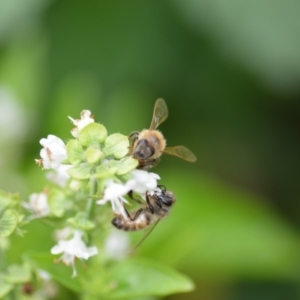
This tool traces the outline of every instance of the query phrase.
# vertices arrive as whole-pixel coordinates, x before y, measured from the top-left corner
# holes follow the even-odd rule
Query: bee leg
[[[139,132],[137,131],[132,132],[128,137],[129,141],[130,144],[128,148],[129,150],[127,156],[131,155],[134,147],[135,142],[138,140]]]
[[[162,205],[160,200],[158,200],[160,199],[156,200],[156,204],[161,208],[162,208]]]
[[[140,204],[144,204],[143,203],[142,201],[138,199],[133,197],[133,191],[132,190],[128,192],[128,196],[133,200]]]
[[[154,209],[150,202],[149,197],[147,192],[146,195],[146,199],[149,209],[152,214],[154,214]]]
[[[124,208],[125,212],[128,218],[132,221],[133,220],[128,211],[124,206]]]
[[[135,221],[141,213],[143,210],[142,208],[137,211],[132,219],[132,221]]]
[[[129,140],[131,140],[131,145],[138,139],[139,133],[138,131],[135,131],[131,133],[128,137]]]

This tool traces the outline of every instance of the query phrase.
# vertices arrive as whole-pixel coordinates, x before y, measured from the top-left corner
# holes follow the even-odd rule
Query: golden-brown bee
[[[156,130],[160,124],[166,120],[168,116],[168,109],[166,104],[163,99],[160,98],[156,100],[154,108],[151,124],[149,129],[145,129],[140,132],[135,132],[131,133],[129,137],[132,141],[131,145],[130,154],[139,161],[138,169],[149,169],[158,163],[162,154],[165,153],[176,156],[187,161],[191,162],[195,162],[197,159],[195,155],[187,148],[183,146],[166,147],[166,141],[163,135],[160,131]]]
[[[123,215],[116,216],[112,221],[112,223],[116,228],[127,231],[135,231],[143,229],[166,217],[175,201],[176,201],[174,194],[170,191],[166,190],[164,186],[160,186],[157,190],[151,193],[147,192],[146,197],[147,205],[134,212],[128,212],[126,209],[127,217],[126,219]]]

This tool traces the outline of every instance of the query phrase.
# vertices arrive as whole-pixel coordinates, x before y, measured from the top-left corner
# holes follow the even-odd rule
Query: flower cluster
[[[45,169],[50,170],[46,177],[56,186],[46,192],[32,194],[28,203],[22,205],[33,213],[31,218],[55,217],[64,222],[68,229],[67,234],[58,236],[57,243],[51,250],[52,255],[61,255],[58,260],[73,268],[73,276],[77,275],[75,264],[76,258],[85,260],[99,253],[95,246],[87,246],[84,240],[91,240],[88,237],[91,230],[101,226],[100,222],[95,213],[95,204],[99,205],[99,214],[106,214],[106,204],[110,202],[113,213],[128,218],[125,206],[130,205],[128,194],[133,193],[142,202],[145,198],[146,193],[155,191],[157,187],[157,182],[160,178],[157,174],[137,169],[139,162],[129,154],[130,144],[128,137],[119,133],[108,135],[106,128],[101,124],[95,122],[90,110],[83,110],[80,119],[69,118],[75,127],[70,131],[73,137],[66,144],[59,138],[53,135],[41,139],[40,143],[43,147],[40,153],[41,158],[35,161]],[[113,233],[113,237],[107,232],[107,249],[114,249],[116,237],[120,239],[120,234]],[[117,260],[123,255],[117,251],[113,251]],[[107,257],[114,256],[109,253]]]

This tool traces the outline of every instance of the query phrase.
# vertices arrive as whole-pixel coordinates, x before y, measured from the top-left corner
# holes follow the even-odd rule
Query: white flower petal
[[[42,159],[43,168],[46,169],[50,169],[50,168],[54,169],[58,168],[63,160],[67,158],[66,146],[65,145],[63,141],[57,137],[53,135],[48,135],[48,137],[46,138],[41,138],[40,143],[44,148],[40,150],[40,155]]]
[[[63,253],[65,248],[63,244],[62,246],[61,242],[60,244],[56,245],[55,246],[51,248],[51,254],[55,254],[54,255],[58,254]]]
[[[129,203],[123,196],[128,194],[136,184],[137,183],[133,180],[129,180],[124,184],[120,183],[116,183],[112,180],[108,180],[106,183],[106,188],[104,192],[104,197],[96,202],[97,204],[102,205],[109,201],[111,202],[113,212],[118,215],[123,215],[124,217],[128,217],[127,216],[123,203],[125,203],[129,204]]]
[[[74,262],[75,262],[75,258],[84,259],[88,260],[87,259],[92,256],[98,254],[98,250],[95,246],[89,247],[86,246],[82,239],[83,232],[78,230],[75,230],[73,234],[73,238],[68,240],[60,240],[56,246],[52,247],[51,252],[53,254],[59,254],[63,253],[59,260],[63,261],[66,265],[72,266],[73,270],[73,276],[77,275]]]
[[[136,184],[135,185],[132,189],[133,191],[142,195],[148,192],[155,190],[157,187],[157,180],[161,178],[160,177],[159,175],[154,173],[150,173],[144,170],[132,170],[131,175]]]
[[[48,205],[48,195],[45,193],[34,193],[29,196],[29,202],[27,203],[23,203],[22,206],[29,210],[33,213],[35,218],[39,218],[44,217],[50,214],[50,209]]]
[[[89,110],[83,110],[81,113],[81,119],[74,119],[70,117],[68,117],[76,127],[71,130],[71,134],[76,138],[77,138],[79,133],[83,128],[89,124],[94,122],[93,116]]]
[[[63,188],[64,186],[65,188],[66,184],[67,181],[70,177],[67,171],[73,165],[59,165],[56,169],[46,174],[46,178],[50,181],[54,183]]]

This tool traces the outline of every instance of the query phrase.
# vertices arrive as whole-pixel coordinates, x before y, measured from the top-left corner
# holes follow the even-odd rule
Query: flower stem
[[[91,219],[93,216],[94,209],[95,205],[95,201],[93,197],[95,195],[96,191],[97,183],[95,178],[91,178],[91,183],[89,196],[87,200],[86,207],[86,215],[88,219]]]

